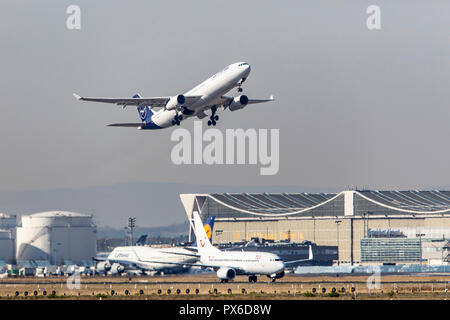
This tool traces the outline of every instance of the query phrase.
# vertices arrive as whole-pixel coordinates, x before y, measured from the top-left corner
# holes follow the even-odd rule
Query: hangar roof
[[[370,199],[372,202],[376,202],[381,205],[412,211],[428,211],[430,212],[446,210],[450,209],[450,191],[419,191],[415,190],[405,191],[379,191],[375,190],[373,191],[358,191],[359,194]]]
[[[223,193],[225,194],[210,194],[211,198],[233,208],[243,210],[257,212],[284,213],[306,209],[320,205],[337,196],[337,194],[325,193],[317,193],[313,194],[305,193],[294,193],[270,194],[266,193],[258,194],[251,194],[247,193],[237,194]]]
[[[413,214],[418,213],[450,213],[450,191],[439,191],[435,190],[425,191],[410,190],[405,191],[356,190],[358,191],[345,191],[338,193],[262,193],[255,194],[251,193],[221,193],[190,195],[196,197],[207,197],[224,206],[247,214],[267,216],[274,215],[290,215],[308,211],[312,209],[320,207],[328,203],[333,206],[332,201],[347,193],[353,193],[352,199],[356,200],[363,198],[373,205],[389,209]],[[354,206],[357,202],[352,202]]]

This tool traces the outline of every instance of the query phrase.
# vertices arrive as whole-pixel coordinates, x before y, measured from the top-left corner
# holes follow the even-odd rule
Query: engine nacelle
[[[234,98],[230,105],[229,106],[230,111],[235,111],[243,108],[248,104],[249,100],[247,96],[245,95],[241,95],[239,96]]]
[[[99,262],[96,267],[97,272],[102,273],[104,273],[110,270],[111,268],[111,266],[109,262],[105,261],[101,262]]]
[[[125,270],[124,266],[123,266],[118,263],[113,263],[113,264],[110,269],[111,274],[120,274]]]
[[[278,279],[284,277],[285,273],[284,269],[283,271],[282,271],[279,273],[268,275],[266,276],[269,278],[274,279]]]
[[[167,103],[166,105],[166,109],[169,110],[173,110],[178,108],[185,104],[186,100],[185,96],[181,94],[179,94],[179,95],[171,97]]]
[[[234,269],[230,268],[226,268],[222,267],[217,271],[217,275],[220,280],[232,280],[234,279],[236,275],[236,271]]]

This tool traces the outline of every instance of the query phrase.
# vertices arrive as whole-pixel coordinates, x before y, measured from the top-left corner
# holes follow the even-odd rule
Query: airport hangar
[[[318,245],[339,247],[337,264],[400,264],[404,263],[437,265],[450,263],[450,191],[398,191],[350,190],[337,193],[323,193],[233,194],[229,193],[219,194],[181,194],[180,197],[187,214],[188,220],[192,222],[192,212],[198,211],[204,222],[208,216],[216,216],[212,241],[217,244],[246,241],[256,237],[279,241],[288,239],[293,242],[310,241]],[[188,238],[194,239],[192,227]]]

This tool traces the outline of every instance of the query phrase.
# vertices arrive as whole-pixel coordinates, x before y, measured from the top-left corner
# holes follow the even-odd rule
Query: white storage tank
[[[64,260],[70,260],[76,263],[81,263],[81,260],[90,260],[96,253],[96,228],[92,221],[92,215],[61,211],[51,211],[21,216],[22,226],[17,228],[17,255],[16,257],[18,261],[29,260],[49,260],[53,264],[60,264]]]
[[[15,243],[16,235],[17,219],[15,215],[8,215],[0,212],[0,259],[8,263],[12,263],[15,257]]]
[[[14,231],[12,230],[0,229],[0,260],[2,260],[8,263],[12,263],[14,262],[15,254],[15,246]]]
[[[0,229],[15,229],[17,225],[17,219],[16,215],[9,215],[2,213],[0,213]]]

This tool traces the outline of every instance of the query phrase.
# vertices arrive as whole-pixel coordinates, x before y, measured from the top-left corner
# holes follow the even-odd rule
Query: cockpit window
[[[248,65],[248,63],[241,63],[237,66],[241,66]]]

